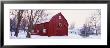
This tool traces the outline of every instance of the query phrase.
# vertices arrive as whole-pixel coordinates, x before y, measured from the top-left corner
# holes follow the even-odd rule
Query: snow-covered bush
[[[88,26],[84,24],[83,28],[81,29],[80,30],[80,36],[84,37],[88,37],[89,35],[93,35],[94,33],[94,29],[90,27],[92,26]]]

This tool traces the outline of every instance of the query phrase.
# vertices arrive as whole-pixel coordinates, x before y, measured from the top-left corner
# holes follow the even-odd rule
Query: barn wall
[[[35,30],[36,34],[38,29],[40,33],[38,33],[39,35],[44,36],[61,36],[68,35],[68,22],[67,21],[61,13],[59,13],[57,14],[51,18],[51,19],[49,22],[38,24],[36,26]],[[43,30],[44,27],[46,29],[46,33],[44,34],[42,30]],[[61,16],[61,19],[59,19],[59,16]],[[59,24],[60,22],[60,26]]]
[[[68,35],[68,24],[64,17],[59,13],[60,14],[58,14],[53,17],[52,18],[49,23],[49,31],[48,35],[53,36],[55,36],[60,35],[58,36],[63,35]],[[62,25],[62,27],[60,28],[58,28],[59,23],[63,24]],[[59,15],[60,15],[62,19],[59,20]]]

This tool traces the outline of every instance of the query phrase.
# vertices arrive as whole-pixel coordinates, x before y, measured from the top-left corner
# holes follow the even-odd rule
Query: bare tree
[[[18,37],[19,29],[20,23],[22,18],[22,14],[24,10],[19,10],[17,16],[17,25],[16,29],[15,34],[14,36]]]
[[[74,23],[70,25],[72,26],[69,27],[69,29],[74,29],[75,25]]]
[[[15,33],[14,36],[16,36],[17,38],[20,29],[23,29],[25,33],[25,31],[27,27],[27,31],[26,32],[27,32],[27,36],[25,37],[30,38],[30,32],[33,32],[34,29],[34,24],[38,23],[38,22],[41,22],[39,20],[43,20],[43,17],[49,15],[45,13],[45,10],[42,9],[39,9],[38,10],[36,9],[36,10],[18,10],[18,9],[16,9],[17,11],[16,12],[18,13],[15,16],[14,18],[15,20],[12,19],[10,19],[10,26],[11,28],[10,29],[11,32],[13,28],[13,26],[16,27],[14,29],[15,30]],[[15,25],[13,25],[15,23]],[[14,13],[11,13],[14,14]],[[15,20],[17,20],[15,21]],[[13,11],[12,11],[13,12]],[[29,12],[28,12],[29,11]],[[12,17],[12,16],[11,16]],[[14,21],[14,22],[13,22]],[[12,24],[13,23],[13,24]]]
[[[97,10],[93,13],[92,12],[92,16],[91,16],[88,18],[87,18],[86,22],[83,27],[84,28],[80,29],[81,34],[79,35],[86,37],[90,35],[96,34],[97,36],[99,31],[100,33],[101,21],[100,23],[101,19],[100,21],[101,15],[101,10],[99,9]]]
[[[87,24],[89,24],[87,25],[91,27],[90,28],[94,29],[95,34],[98,35],[98,31],[101,29],[99,29],[101,25],[101,10],[99,9],[97,10],[93,13],[91,17],[88,18],[90,19]]]
[[[30,38],[30,32],[33,32],[34,28],[34,24],[36,24],[36,23],[40,21],[37,21],[40,19],[38,18],[43,18],[44,14],[45,15],[44,11],[46,10],[35,10],[35,12],[32,11],[34,10],[30,10],[30,12],[28,18],[29,22],[28,25],[28,29],[27,36],[25,37]],[[34,21],[35,19],[35,23],[32,23],[34,22]]]

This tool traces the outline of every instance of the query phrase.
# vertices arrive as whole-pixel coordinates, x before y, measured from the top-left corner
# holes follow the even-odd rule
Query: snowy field
[[[50,36],[52,37],[45,36],[35,35],[31,35],[31,38],[26,38],[27,33],[21,30],[19,31],[18,36],[19,37],[14,36],[15,32],[12,32],[10,35],[10,39],[100,39],[101,37],[101,35],[95,36],[97,35],[90,35],[90,36],[85,38],[79,35],[79,30],[77,29],[73,29],[75,30],[69,30],[68,33],[69,31],[68,36]],[[11,35],[12,33],[12,37]]]

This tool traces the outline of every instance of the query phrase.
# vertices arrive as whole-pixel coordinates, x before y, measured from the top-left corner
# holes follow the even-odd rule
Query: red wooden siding
[[[68,22],[67,21],[61,13],[57,13],[59,14],[54,15],[49,22],[41,23],[42,24],[37,24],[35,25],[35,29],[34,30],[37,35],[46,36],[63,36],[68,35]],[[38,31],[39,31],[39,32],[38,33]]]

